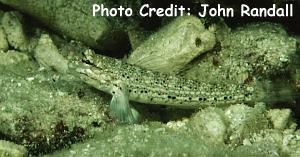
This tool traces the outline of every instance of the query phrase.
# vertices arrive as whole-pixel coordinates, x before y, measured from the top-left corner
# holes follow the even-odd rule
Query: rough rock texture
[[[105,156],[119,156],[126,155],[134,157],[135,156],[189,156],[193,157],[206,156],[255,156],[267,156],[269,152],[264,152],[258,151],[254,148],[248,147],[244,149],[238,149],[233,151],[219,144],[211,144],[204,140],[198,138],[189,132],[182,133],[168,128],[158,123],[154,123],[150,124],[136,125],[118,127],[114,129],[110,130],[103,134],[99,134],[84,143],[80,143],[73,145],[71,149],[58,152],[51,155],[46,155],[46,157],[75,156],[88,156],[92,157]]]
[[[215,44],[215,37],[213,33],[205,29],[200,19],[193,16],[186,16],[182,17],[179,17],[162,28],[159,31],[148,37],[148,39],[144,42],[132,52],[127,61],[129,63],[137,65],[150,70],[158,71],[166,73],[172,73],[177,72],[181,69],[193,59],[203,53],[213,48]]]
[[[219,48],[203,57],[196,65],[186,72],[186,77],[212,83],[251,83],[254,77],[259,78],[271,78],[274,76],[285,73],[289,73],[292,58],[296,51],[296,40],[293,38],[287,35],[286,31],[279,25],[267,23],[261,23],[257,24],[252,24],[241,27],[231,32],[224,40],[219,42]]]
[[[28,153],[25,147],[23,146],[14,144],[14,143],[2,140],[0,140],[0,156],[3,157],[27,157],[28,155]]]
[[[22,23],[22,16],[20,13],[16,12],[5,12],[3,16],[1,22],[5,33],[7,37],[7,42],[8,40],[9,45],[18,50],[25,51],[27,50],[28,44],[28,37],[27,37],[24,29],[24,25]]]
[[[281,130],[286,129],[291,122],[292,117],[291,113],[292,113],[290,109],[273,109],[269,111],[267,116],[269,117],[272,123],[274,128],[277,129]]]
[[[11,140],[28,148],[31,153],[39,153],[46,152],[63,147],[81,139],[92,135],[94,130],[105,128],[106,122],[110,120],[106,115],[105,101],[107,104],[107,99],[98,96],[97,92],[93,92],[90,88],[80,83],[76,82],[76,79],[68,76],[64,77],[58,75],[53,72],[41,71],[35,63],[27,60],[18,62],[13,64],[10,61],[9,64],[0,65],[0,91],[5,91],[0,93],[0,137]],[[0,54],[1,59],[7,54]],[[7,61],[11,60],[7,56]]]
[[[229,140],[232,146],[233,145],[237,145],[242,142],[243,138],[247,138],[263,129],[265,129],[269,128],[269,123],[266,117],[265,112],[266,112],[265,105],[261,104],[255,105],[254,109],[250,107],[242,104],[238,105],[233,105],[229,107],[225,110],[225,115],[230,123],[229,127],[228,132],[230,132]]]
[[[35,17],[44,23],[49,27],[53,29],[61,34],[83,42],[92,47],[106,51],[116,51],[121,49],[124,47],[124,43],[126,43],[126,34],[117,26],[121,25],[115,20],[109,20],[104,17],[92,17],[92,4],[97,3],[101,4],[107,2],[104,0],[82,0],[74,2],[73,0],[54,0],[50,1],[40,0],[29,0],[25,2],[18,0],[0,0],[3,3],[19,9],[20,10]]]
[[[212,142],[220,143],[224,143],[226,138],[227,138],[227,128],[228,122],[225,116],[223,111],[219,109],[210,108],[199,112],[191,119],[191,124],[190,124],[193,130],[198,136],[206,139]]]
[[[6,37],[6,35],[1,25],[0,26],[0,51],[7,51],[8,49],[8,43]]]
[[[8,141],[12,141],[27,148],[30,153],[36,155],[40,153],[55,152],[45,155],[50,157],[73,156],[197,156],[298,156],[300,152],[300,133],[293,115],[298,115],[287,109],[268,109],[271,103],[259,104],[253,107],[242,104],[233,104],[228,108],[214,108],[204,109],[198,112],[172,108],[172,109],[142,104],[141,109],[147,110],[147,114],[152,118],[147,121],[153,121],[154,116],[158,122],[146,122],[136,125],[115,125],[114,120],[106,109],[109,99],[107,95],[84,84],[75,77],[41,68],[36,61],[41,65],[46,62],[55,64],[50,65],[59,72],[64,71],[66,66],[63,57],[67,59],[87,50],[76,41],[72,41],[70,46],[68,40],[56,38],[50,31],[45,33],[52,37],[53,43],[47,35],[43,35],[37,47],[28,46],[26,51],[22,51],[22,44],[11,44],[9,48],[18,50],[9,50],[5,53],[0,53],[0,138],[7,141],[0,141],[0,151],[11,152],[16,149]],[[214,49],[203,53],[199,58],[198,62],[187,67],[187,77],[211,83],[251,83],[255,77],[259,79],[277,79],[279,83],[286,79],[277,76],[289,77],[293,68],[298,66],[290,61],[297,47],[299,54],[299,40],[297,46],[294,39],[289,36],[281,26],[268,23],[258,23],[250,25],[243,26],[230,32],[227,26],[210,26],[216,35],[216,43]],[[89,1],[80,0],[75,3],[70,0],[62,1],[58,0],[50,1],[41,0],[35,1],[0,0],[37,17],[62,34],[76,38],[92,45],[97,37],[103,45],[98,45],[102,48],[107,48],[100,33],[109,31],[107,42],[114,40],[110,33],[114,33],[114,20],[102,23],[94,31],[94,26],[86,25],[89,20],[85,9],[81,10],[81,6],[88,5]],[[0,12],[0,20],[5,14],[15,24],[7,29],[13,33],[20,33],[20,39],[24,36],[27,43],[32,46],[31,35],[22,34],[28,30],[14,12],[4,13]],[[284,98],[284,91],[275,96]],[[40,55],[34,56],[27,52],[35,52]],[[295,79],[299,81],[299,68]],[[113,46],[108,48],[120,48],[112,42]],[[10,40],[19,40],[17,35]],[[164,43],[161,39],[157,39],[157,43]],[[179,32],[175,29],[171,36]],[[127,0],[123,3],[130,3],[133,1]],[[6,22],[5,27],[9,26],[10,22]],[[137,42],[132,45],[145,44]],[[173,50],[171,46],[164,48]],[[65,148],[74,143],[69,149]],[[290,77],[288,81],[294,82]],[[78,57],[78,62],[83,58]],[[160,56],[152,60],[162,58]],[[195,113],[191,118],[191,112]],[[142,40],[146,38],[142,36]]]
[[[24,61],[28,61],[29,59],[28,55],[27,55],[23,53],[17,52],[19,51],[10,50],[8,51],[4,53],[5,52],[0,52],[0,66],[6,66],[11,65]]]
[[[34,56],[35,58],[41,66],[49,67],[49,66],[54,69],[61,73],[65,73],[67,71],[68,67],[68,61],[60,54],[58,49],[57,48],[53,43],[52,39],[47,34],[43,34],[40,38],[38,44],[35,49],[35,53]]]

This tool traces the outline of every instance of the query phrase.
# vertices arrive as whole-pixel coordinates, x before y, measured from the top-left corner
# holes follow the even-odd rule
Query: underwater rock
[[[10,50],[8,51],[4,53],[5,52],[0,52],[0,66],[5,66],[19,63],[23,61],[28,61],[29,59],[29,58],[26,54],[12,50]]]
[[[290,109],[273,109],[268,111],[268,115],[267,115],[270,119],[273,125],[274,129],[278,129],[281,130],[286,129],[287,126],[291,119],[291,113],[292,113]]]
[[[140,46],[147,38],[148,36],[149,38],[150,32],[146,31],[147,30],[142,30],[138,28],[131,28],[129,29],[128,30],[128,35],[131,46],[132,49],[134,50]]]
[[[52,154],[46,155],[45,157],[79,156],[89,156],[93,157],[100,156],[123,156],[125,153],[125,156],[156,156],[160,157],[171,156],[169,157],[178,156],[182,157],[189,156],[187,157],[222,156],[266,156],[266,153],[258,152],[259,148],[237,151],[227,147],[222,144],[213,144],[208,141],[201,139],[189,132],[184,133],[171,129],[165,128],[161,125],[144,124],[140,125],[117,126],[113,129],[110,129],[105,132],[95,135],[93,139],[89,139],[81,143],[74,144],[71,148],[55,152]]]
[[[7,51],[9,47],[8,44],[6,37],[6,35],[1,25],[0,26],[0,51]]]
[[[26,157],[28,156],[28,152],[27,152],[26,148],[20,145],[18,145],[8,141],[0,140],[0,156],[3,157]]]
[[[5,33],[7,37],[7,42],[8,40],[9,45],[18,50],[22,51],[26,51],[28,46],[28,38],[26,35],[22,22],[23,18],[21,14],[17,12],[5,12],[2,18],[1,22]]]
[[[241,147],[247,146],[259,148],[257,149],[261,151],[265,152],[273,156],[290,156],[294,157],[299,156],[300,141],[299,130],[297,131],[292,131],[272,129],[265,129],[267,130],[262,130],[258,133],[254,134],[251,137],[244,139],[243,144]]]
[[[209,53],[195,64],[192,68],[185,72],[186,77],[210,83],[223,84],[233,83],[248,84],[252,83],[256,78],[265,79],[271,79],[278,75],[282,74],[285,75],[291,71],[291,59],[296,51],[296,40],[288,35],[287,33],[280,25],[268,23],[258,23],[244,26],[234,30],[223,40],[220,40],[217,47],[213,52]]]
[[[212,142],[223,143],[227,136],[227,122],[224,113],[221,109],[213,108],[209,108],[201,111],[196,114],[191,120],[190,124],[192,128],[193,132],[194,132],[203,139],[204,139],[208,140]]]
[[[186,131],[188,129],[187,126],[187,125],[189,121],[189,119],[182,119],[184,120],[174,121],[169,121],[166,125],[166,127],[173,129],[177,131],[182,131],[182,130]]]
[[[298,157],[300,153],[300,130],[298,130],[293,134],[289,134],[284,137],[284,142],[283,144],[284,148],[283,146],[284,151],[292,157]]]
[[[248,152],[250,151],[255,154],[264,154],[260,156],[263,157],[281,157],[286,155],[286,154],[282,152],[279,145],[273,141],[269,141],[268,139],[264,139],[264,141],[262,140],[258,141],[260,142],[255,142],[247,145],[243,145],[236,148],[236,150],[241,151],[245,150],[244,151]],[[242,154],[241,156],[243,156]]]
[[[52,68],[59,72],[64,73],[67,71],[68,67],[68,62],[59,52],[57,48],[54,44],[51,38],[47,34],[43,34],[40,38],[38,44],[35,49],[34,52],[35,52],[34,55],[35,58],[41,66],[48,67]]]
[[[90,89],[87,85],[76,82],[76,79],[68,76],[63,77],[52,71],[40,70],[38,65],[32,61],[23,61],[18,64],[0,65],[0,91],[5,91],[0,93],[0,135],[4,138],[10,139],[18,144],[24,145],[31,154],[36,154],[48,152],[62,148],[76,141],[81,140],[85,137],[92,136],[95,130],[100,131],[106,127],[109,120],[105,106],[109,101],[105,96],[101,96]]]
[[[193,59],[199,55],[213,48],[215,44],[215,37],[213,33],[205,29],[200,19],[196,17],[192,16],[185,16],[181,17],[178,17],[173,21],[166,25],[157,32],[148,37],[148,39],[132,52],[127,61],[129,63],[137,65],[150,70],[159,71],[165,73],[170,73],[177,72]]]
[[[264,104],[258,104],[254,106],[254,108],[241,104],[236,104],[238,105],[233,105],[229,107],[225,110],[225,117],[228,119],[229,123],[228,129],[229,141],[231,145],[239,145],[246,138],[250,137],[252,134],[260,132],[263,129],[267,129],[269,124],[267,119],[265,115],[266,110]]]
[[[92,4],[97,3],[104,3],[108,1],[104,0],[77,0],[76,3],[72,0],[53,0],[50,2],[43,0],[29,0],[24,3],[23,1],[15,0],[0,0],[1,2],[10,6],[18,9],[36,18],[54,30],[61,34],[77,40],[81,41],[94,48],[99,49],[105,51],[120,51],[127,44],[126,39],[126,34],[120,27],[120,22],[114,18],[114,20],[109,20],[105,17],[99,17],[101,16],[93,17],[92,14]]]

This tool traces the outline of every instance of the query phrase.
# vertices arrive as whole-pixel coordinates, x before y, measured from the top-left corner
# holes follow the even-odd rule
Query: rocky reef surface
[[[165,19],[152,30],[143,26],[142,19],[110,19],[102,18],[90,19],[87,13],[79,11],[94,1],[91,0],[74,4],[68,0],[49,3],[41,0],[25,3],[15,0],[0,0],[0,132],[0,156],[10,156],[15,157],[40,155],[49,157],[70,156],[242,156],[296,156],[300,155],[299,102],[300,75],[299,68],[299,34],[293,34],[284,26],[270,22],[259,22],[229,26],[222,20],[200,19],[194,16]],[[123,56],[124,61],[144,68],[213,84],[225,85],[229,83],[236,83],[263,86],[268,92],[265,101],[257,102],[253,105],[243,104],[229,104],[225,107],[214,106],[195,110],[189,110],[140,104],[135,104],[142,113],[144,120],[140,124],[128,125],[117,124],[107,107],[110,100],[110,96],[85,84],[73,75],[66,72],[68,59],[82,60],[81,54],[87,49],[94,49],[100,54],[108,54],[115,57],[127,53],[128,57]],[[139,5],[138,1],[117,1],[129,5]],[[188,1],[193,4],[203,1]],[[124,52],[116,54],[121,48]],[[127,49],[131,44],[131,50]],[[46,7],[46,12],[42,12]]]

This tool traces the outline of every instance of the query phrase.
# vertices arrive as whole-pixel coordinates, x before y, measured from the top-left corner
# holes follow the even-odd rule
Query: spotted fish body
[[[205,106],[216,106],[244,102],[253,102],[258,100],[260,96],[256,93],[254,88],[246,85],[231,84],[226,86],[227,87],[209,84],[174,76],[151,71],[140,68],[136,66],[125,63],[119,60],[104,56],[94,54],[90,51],[86,51],[85,56],[84,63],[75,65],[75,71],[80,74],[80,78],[85,82],[100,90],[113,95],[112,103],[114,99],[118,100],[117,103],[123,104],[129,100],[147,104],[157,104],[181,107],[184,108],[197,108]]]

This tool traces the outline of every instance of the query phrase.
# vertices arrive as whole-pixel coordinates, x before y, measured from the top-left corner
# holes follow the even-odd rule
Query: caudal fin
[[[284,102],[289,103],[293,102],[296,98],[300,96],[300,95],[299,91],[297,91],[294,84],[290,82],[286,81],[282,81],[276,80],[278,81],[259,81],[261,82],[257,83],[258,89],[256,92],[257,96],[257,101],[261,101],[265,102],[269,104],[272,104]]]

